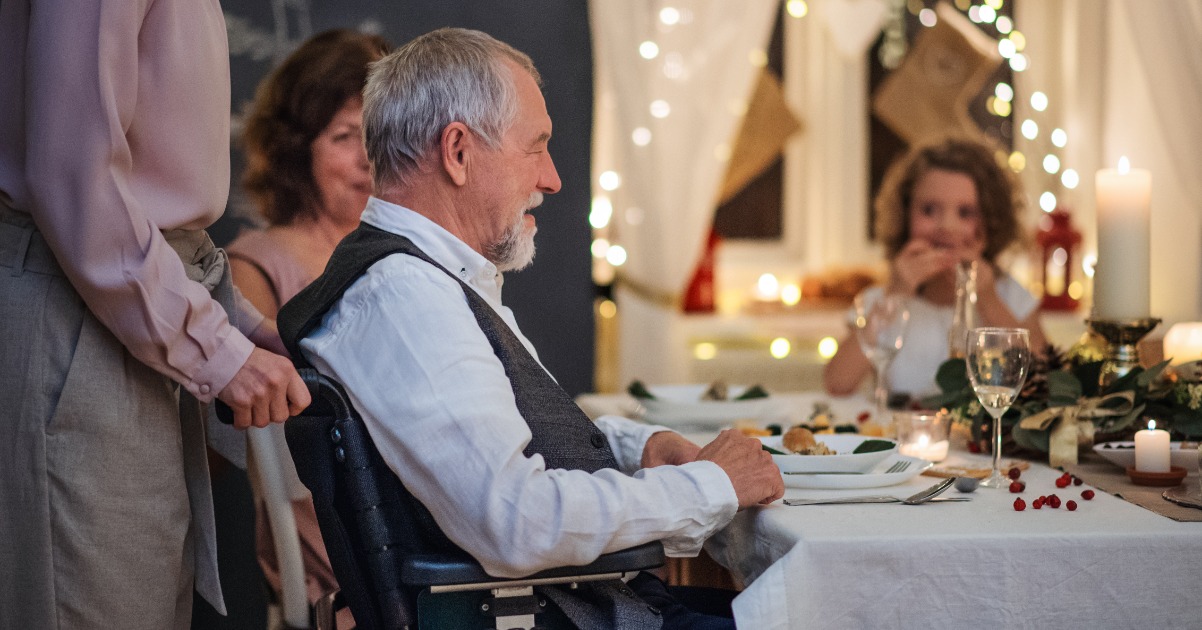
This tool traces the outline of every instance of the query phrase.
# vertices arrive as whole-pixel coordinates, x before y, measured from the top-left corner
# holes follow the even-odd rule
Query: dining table
[[[812,628],[1202,628],[1202,511],[1172,504],[1159,498],[1160,489],[1139,488],[1142,505],[1123,497],[1137,494],[1118,467],[1084,451],[1080,467],[1067,469],[1076,479],[1063,488],[1055,482],[1066,473],[1039,461],[1007,460],[1002,467],[1021,466],[1022,491],[980,488],[968,493],[952,489],[941,496],[971,499],[961,502],[812,505],[790,506],[780,502],[743,510],[705,545],[706,551],[744,587],[732,604],[737,626],[757,630]],[[787,483],[785,499],[849,497],[886,494],[904,498],[940,480],[930,473],[990,467],[990,457],[954,448],[946,460],[888,487],[808,487],[811,482]],[[818,392],[776,394],[760,422],[786,425],[809,420],[816,409],[826,409],[839,421],[857,417],[872,404],[863,396],[832,398]],[[607,414],[641,416],[639,402],[625,394],[585,394],[577,402],[592,417]],[[719,427],[673,427],[700,445],[715,436]],[[1037,498],[1054,494],[1061,500],[1060,508],[1032,506]],[[1196,466],[1182,482],[1197,493],[1202,483]]]

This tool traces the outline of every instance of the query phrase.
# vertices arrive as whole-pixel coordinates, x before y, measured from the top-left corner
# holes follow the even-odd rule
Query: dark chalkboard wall
[[[504,296],[524,332],[539,351],[543,363],[572,395],[593,389],[593,331],[591,265],[589,256],[590,148],[592,114],[592,62],[586,0],[424,0],[420,1],[346,0],[222,0],[230,38],[233,112],[240,113],[260,79],[305,37],[329,28],[344,27],[379,33],[397,46],[419,34],[448,25],[482,30],[530,55],[543,76],[545,99],[555,128],[551,148],[563,185],[562,192],[548,197],[536,214],[539,226],[537,261],[531,268],[506,277]],[[253,213],[236,187],[243,161],[235,148],[231,208],[213,230],[215,240],[221,245],[252,221]]]

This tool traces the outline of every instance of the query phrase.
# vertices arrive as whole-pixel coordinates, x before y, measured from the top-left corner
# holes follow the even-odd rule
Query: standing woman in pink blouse
[[[223,252],[214,248],[204,230],[222,214],[227,196],[230,81],[224,20],[218,0],[5,1],[0,3],[0,318],[0,606],[0,628],[111,628],[159,630],[189,626],[193,588],[224,612],[216,571],[211,500],[199,404],[218,398],[232,405],[238,427],[282,421],[309,405],[309,394],[286,358],[255,347],[257,342],[279,347],[274,327],[246,303],[236,304]]]
[[[228,248],[235,285],[263,313],[273,320],[280,307],[320,274],[338,242],[356,226],[373,187],[362,136],[362,91],[369,63],[383,57],[390,47],[382,37],[342,29],[324,32],[307,40],[261,83],[247,117],[243,140],[249,165],[242,181],[269,227],[242,233]],[[305,498],[292,502],[302,549],[310,603],[337,587],[325,550],[311,499]],[[268,580],[279,593],[279,571],[263,504],[259,500],[256,521],[260,562]]]

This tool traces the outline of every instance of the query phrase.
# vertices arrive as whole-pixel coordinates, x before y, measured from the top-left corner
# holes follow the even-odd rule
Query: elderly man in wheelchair
[[[323,275],[279,312],[281,334],[317,394],[311,410],[288,423],[288,438],[300,474],[312,491],[334,570],[359,627],[433,627],[732,628],[734,620],[696,613],[680,603],[658,578],[638,570],[659,564],[663,554],[692,555],[741,508],[772,502],[784,493],[780,473],[757,441],[728,430],[703,448],[670,431],[617,417],[587,418],[546,371],[501,298],[502,272],[522,269],[534,258],[535,219],[528,212],[561,187],[548,148],[552,127],[542,96],[539,76],[528,56],[478,31],[442,29],[419,37],[372,66],[364,93],[364,133],[375,184],[359,228],[340,243]],[[467,617],[444,616],[446,602],[466,603]],[[463,600],[469,588],[484,590]]]

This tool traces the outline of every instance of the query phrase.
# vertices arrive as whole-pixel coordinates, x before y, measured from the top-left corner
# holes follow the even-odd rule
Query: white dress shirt
[[[727,475],[716,465],[707,461],[639,470],[643,447],[650,435],[663,429],[608,415],[597,420],[615,454],[620,470],[604,469],[594,473],[546,468],[542,457],[522,454],[532,435],[517,408],[508,378],[470,310],[461,286],[441,270],[415,257],[395,254],[376,263],[352,285],[300,348],[313,365],[344,385],[384,459],[452,541],[468,551],[494,576],[517,576],[556,566],[586,564],[601,554],[660,539],[670,555],[694,555],[707,537],[728,523],[737,510],[737,499]],[[497,312],[537,360],[537,354],[519,330],[511,311],[501,304],[502,277],[494,265],[443,228],[411,210],[371,197],[361,219],[366,223],[405,237],[474,290]]]

